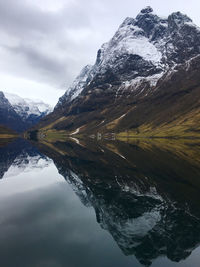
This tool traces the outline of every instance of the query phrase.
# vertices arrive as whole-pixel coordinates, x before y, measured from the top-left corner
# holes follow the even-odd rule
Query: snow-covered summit
[[[155,86],[155,77],[157,77],[157,81],[167,72],[174,69],[178,65],[183,64],[200,53],[200,29],[192,21],[188,16],[178,12],[173,13],[166,18],[160,17],[154,13],[152,8],[148,6],[140,11],[136,18],[127,17],[120,26],[110,41],[102,45],[97,54],[96,63],[92,66],[86,66],[81,73],[76,79],[72,85],[60,99],[56,107],[60,107],[62,104],[70,102],[82,93],[85,88],[99,88],[105,85],[108,88],[112,87],[112,84],[117,82],[118,84],[132,81],[137,80],[137,84],[145,79],[151,83],[151,77],[153,77]]]

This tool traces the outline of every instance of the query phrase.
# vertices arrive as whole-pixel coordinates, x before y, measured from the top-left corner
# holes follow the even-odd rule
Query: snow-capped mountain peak
[[[98,88],[105,85],[109,88],[113,83],[123,84],[131,81],[133,85],[137,82],[137,84],[147,81],[151,88],[151,85],[155,86],[158,80],[169,71],[175,69],[176,66],[184,63],[200,53],[200,29],[192,21],[188,16],[178,12],[173,13],[166,18],[160,17],[154,13],[152,7],[148,6],[142,9],[135,19],[129,17],[125,19],[109,42],[102,45],[97,54],[96,62],[93,66],[85,67],[81,72],[72,85],[60,99],[56,107],[57,108],[63,104],[71,102],[82,93],[85,89]],[[150,82],[153,78],[153,83]]]

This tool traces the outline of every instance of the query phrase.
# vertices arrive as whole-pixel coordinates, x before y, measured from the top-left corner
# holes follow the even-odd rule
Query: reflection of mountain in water
[[[14,140],[11,142],[4,143],[0,148],[0,178],[6,178],[11,176],[15,176],[20,173],[26,171],[30,170],[34,168],[41,168],[45,167],[48,163],[48,161],[46,157],[39,152],[37,148],[33,147],[29,142],[23,139],[17,139],[19,140]]]
[[[76,193],[84,204],[93,206],[95,210],[97,219],[102,228],[108,230],[115,240],[125,255],[135,255],[141,263],[148,266],[156,258],[162,255],[166,255],[170,259],[177,262],[188,257],[196,246],[198,246],[200,239],[200,215],[199,202],[200,198],[199,194],[200,184],[200,168],[197,161],[191,162],[193,156],[197,159],[200,153],[199,146],[193,143],[191,148],[186,143],[176,146],[170,148],[169,143],[162,151],[161,146],[158,146],[140,143],[130,144],[120,143],[93,144],[87,145],[81,142],[76,144],[72,142],[64,143],[57,142],[53,144],[40,144],[39,146],[43,153],[52,158],[59,171],[71,185]]]

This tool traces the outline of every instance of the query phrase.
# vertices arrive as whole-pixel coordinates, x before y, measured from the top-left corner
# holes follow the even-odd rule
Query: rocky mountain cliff
[[[7,93],[0,92],[0,124],[8,127],[18,132],[22,132],[26,130],[34,125],[39,122],[40,119],[52,111],[51,107],[41,101],[35,101],[28,99],[24,99],[16,95]]]
[[[60,99],[52,114],[43,120],[38,128],[65,130],[71,133],[78,133],[117,132],[128,132],[133,135],[147,135],[172,136],[181,135],[192,136],[200,133],[197,125],[199,109],[197,98],[200,92],[200,79],[198,73],[200,66],[200,28],[195,25],[189,17],[179,12],[173,13],[167,18],[162,18],[153,13],[152,7],[146,7],[134,18],[126,18],[110,41],[102,46],[98,52],[96,61],[94,65],[85,67],[72,85]],[[173,127],[179,125],[178,129]],[[172,131],[168,131],[169,127]]]

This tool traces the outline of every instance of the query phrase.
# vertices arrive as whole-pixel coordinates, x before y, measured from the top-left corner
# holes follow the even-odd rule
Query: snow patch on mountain
[[[119,57],[124,54],[130,54],[139,56],[145,60],[153,62],[155,64],[161,63],[162,54],[158,50],[155,45],[149,42],[149,39],[144,36],[144,31],[140,28],[136,26],[131,25],[127,25],[123,23],[118,30],[114,36],[108,44],[104,44],[101,49],[102,56],[102,60],[99,64],[102,70],[108,66],[112,67],[113,64],[117,57]]]
[[[156,86],[156,85],[159,80],[163,75],[163,71],[162,73],[157,74],[147,77],[138,77],[132,80],[124,82],[124,84],[123,85],[128,88],[128,87],[133,86],[135,86],[135,89],[137,89],[137,87],[141,85],[142,82],[147,82],[149,83],[151,87]]]

